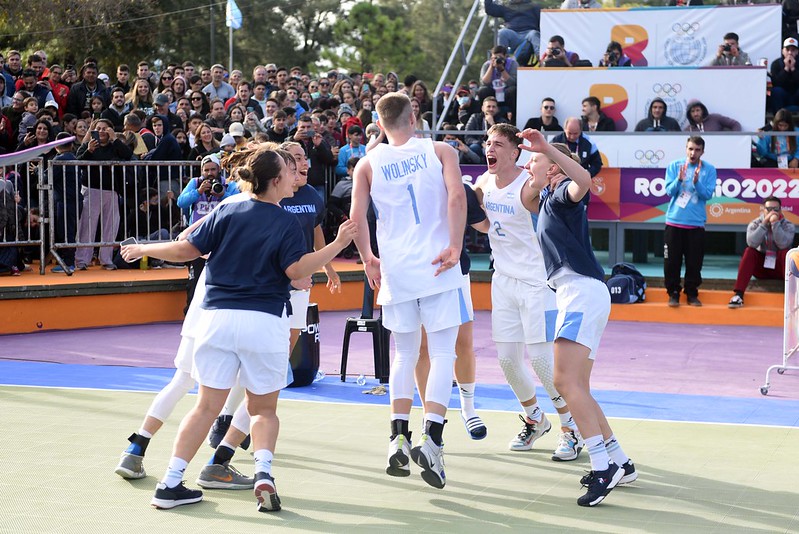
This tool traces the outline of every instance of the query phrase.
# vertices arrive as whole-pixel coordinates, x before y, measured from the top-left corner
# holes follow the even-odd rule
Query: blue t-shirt
[[[304,238],[297,218],[273,204],[252,200],[220,206],[204,219],[200,226],[189,235],[188,241],[204,254],[213,252],[207,264],[206,295],[202,305],[203,309],[234,309],[266,312],[280,317],[288,305],[290,280],[285,273],[286,268],[300,259],[306,252]]]
[[[568,196],[568,185],[573,181],[566,177],[553,191],[548,188],[543,191],[539,207],[539,215],[537,225],[537,232],[543,254],[548,279],[561,267],[568,267],[574,271],[585,276],[592,277],[604,282],[604,272],[597,260],[590,245],[588,224],[586,212],[581,201],[573,202]]]
[[[486,219],[486,215],[482,208],[472,187],[464,183],[467,205],[467,217],[466,219],[467,227],[481,222]],[[472,263],[469,256],[464,246],[461,253],[460,260],[461,269],[463,275],[468,275]]]
[[[314,229],[323,222],[324,214],[324,204],[320,196],[312,186],[306,184],[302,187],[291,197],[283,199],[280,204],[287,212],[295,214],[299,220],[307,245],[306,252],[312,252],[314,241]]]

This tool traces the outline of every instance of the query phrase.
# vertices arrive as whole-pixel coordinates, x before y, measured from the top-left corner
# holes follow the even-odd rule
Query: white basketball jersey
[[[439,266],[431,263],[449,244],[447,209],[448,198],[442,172],[442,165],[436,154],[432,139],[410,138],[403,146],[379,145],[367,154],[372,168],[371,196],[377,214],[377,236],[381,265],[381,285],[377,302],[382,305],[399,303],[459,288],[463,282],[459,266],[447,270],[435,278],[434,273]]]
[[[521,280],[532,285],[542,285],[546,283],[547,276],[541,249],[534,227],[533,216],[523,205],[520,197],[522,189],[529,178],[527,171],[522,170],[515,180],[504,188],[496,187],[496,176],[489,174],[484,190],[483,201],[486,213],[491,226],[488,234],[492,251],[495,271],[506,276]]]

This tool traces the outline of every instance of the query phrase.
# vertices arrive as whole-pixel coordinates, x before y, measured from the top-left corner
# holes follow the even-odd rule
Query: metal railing
[[[0,264],[14,271],[23,265],[19,256],[19,247],[37,247],[39,259],[45,258],[45,245],[42,227],[47,218],[40,208],[45,204],[45,190],[43,186],[45,170],[45,164],[43,158],[36,158],[25,162],[0,167],[0,211]],[[43,274],[43,265],[40,269]]]

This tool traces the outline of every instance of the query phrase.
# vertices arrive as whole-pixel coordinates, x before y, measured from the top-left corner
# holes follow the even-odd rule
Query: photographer
[[[541,64],[546,67],[572,67],[579,59],[579,55],[573,52],[570,52],[565,49],[565,40],[559,35],[555,35],[550,38],[545,51],[541,58]]]
[[[711,61],[711,66],[752,66],[749,56],[739,48],[739,36],[735,33],[731,32],[724,35],[724,42],[719,45],[716,57]]]
[[[627,56],[623,54],[622,47],[620,43],[616,41],[611,41],[608,45],[605,53],[598,66],[601,67],[628,67],[632,66],[632,60]]]
[[[212,211],[223,199],[239,192],[236,182],[227,183],[221,173],[220,160],[216,154],[209,154],[203,158],[201,168],[202,177],[190,179],[178,198],[177,203],[180,209],[190,211],[190,225]]]
[[[501,108],[505,111],[515,112],[516,102],[516,92],[518,64],[514,58],[507,56],[507,49],[499,44],[493,48],[491,58],[482,65],[480,75],[481,86],[478,91],[478,100],[482,102],[488,97],[494,97]]]

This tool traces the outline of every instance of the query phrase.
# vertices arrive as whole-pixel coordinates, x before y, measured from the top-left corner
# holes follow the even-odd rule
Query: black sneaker
[[[169,488],[163,483],[157,484],[155,493],[151,501],[151,505],[159,509],[170,509],[182,505],[197,503],[201,501],[203,497],[202,491],[198,490],[191,490],[185,487],[184,482],[182,482],[175,487]]]
[[[697,296],[687,296],[687,301],[690,306],[701,307],[703,303],[699,300]]]
[[[632,461],[628,459],[621,467],[624,473],[623,477],[619,481],[617,485],[621,485],[630,483],[638,479],[638,474]]]
[[[254,491],[257,502],[257,510],[261,512],[281,511],[281,502],[277,492],[273,477],[269,473],[259,472],[255,476]]]
[[[578,505],[591,507],[600,503],[618,483],[624,475],[624,470],[615,464],[611,462],[606,470],[602,471],[592,471],[580,481],[584,487],[587,486],[587,492],[577,500]]]
[[[679,293],[673,293],[669,295],[668,306],[671,307],[679,307],[680,305],[679,297]]]
[[[211,448],[216,449],[224,438],[229,428],[232,421],[232,415],[219,415],[215,421],[208,435],[208,442]]]

